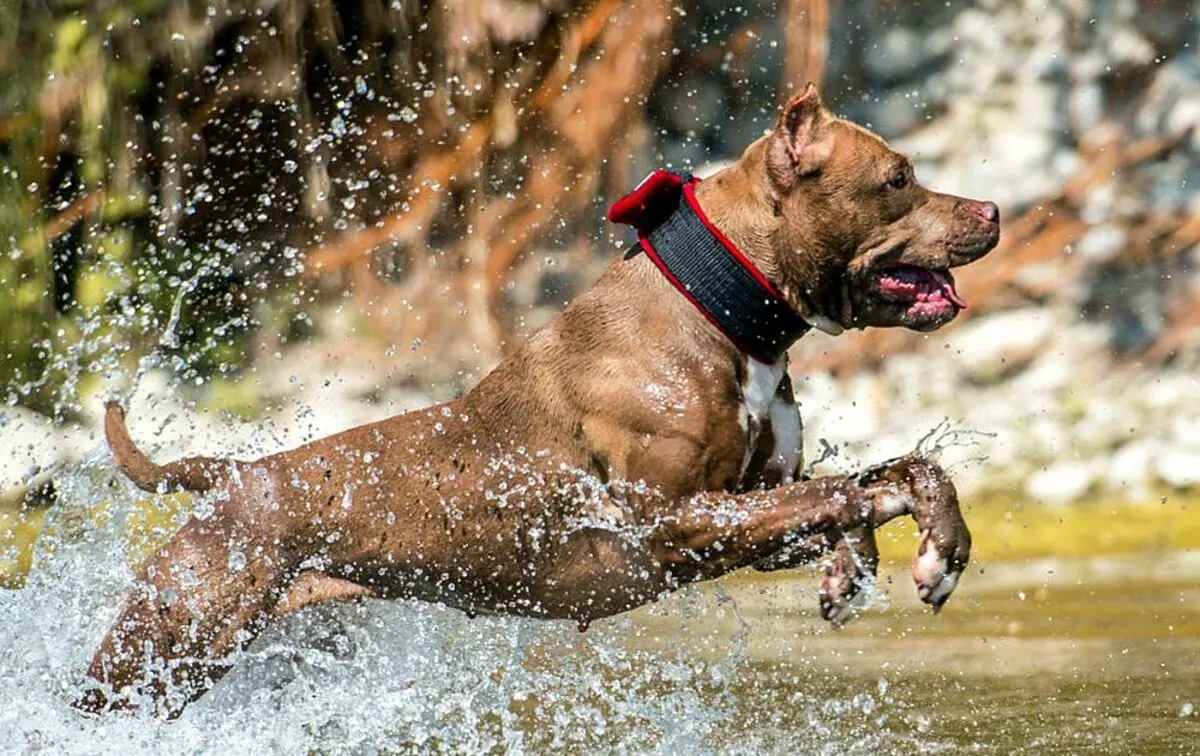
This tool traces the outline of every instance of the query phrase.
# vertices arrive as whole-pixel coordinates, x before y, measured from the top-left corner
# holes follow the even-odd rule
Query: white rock
[[[1153,466],[1161,451],[1161,443],[1156,439],[1144,438],[1129,442],[1116,451],[1108,461],[1105,472],[1106,481],[1109,488],[1124,492],[1126,498],[1137,501],[1147,499],[1151,492],[1150,486],[1153,476]]]
[[[1173,415],[1170,424],[1170,435],[1174,445],[1192,451],[1200,451],[1200,419],[1196,415],[1196,407],[1192,404],[1181,408]]]
[[[1026,494],[1044,504],[1057,505],[1066,504],[1079,499],[1091,488],[1096,478],[1095,472],[1090,465],[1079,461],[1068,460],[1055,463],[1030,477],[1026,482]]]
[[[1075,424],[1072,429],[1075,439],[1074,443],[1079,448],[1099,450],[1106,453],[1131,439],[1138,431],[1138,427],[1141,423],[1138,414],[1125,405],[1106,396],[1087,397],[1085,414]]]
[[[1131,66],[1140,66],[1148,64],[1154,59],[1155,51],[1152,45],[1135,30],[1127,26],[1113,26],[1113,32],[1108,35],[1107,53],[1113,63],[1123,64]]]
[[[1107,262],[1121,255],[1125,250],[1127,242],[1127,235],[1122,229],[1110,224],[1105,224],[1090,229],[1077,243],[1076,249],[1081,256],[1098,263]]]
[[[1172,448],[1164,451],[1155,459],[1154,468],[1159,479],[1174,488],[1187,488],[1200,484],[1200,452],[1176,448]]]
[[[1200,124],[1200,96],[1183,97],[1175,103],[1167,115],[1165,126],[1165,130],[1168,135],[1178,137],[1185,135],[1189,130],[1194,129]]]
[[[1181,375],[1177,373],[1162,373],[1139,382],[1140,403],[1149,408],[1173,410],[1181,406],[1183,402],[1195,396],[1197,387],[1194,377]]]
[[[1012,391],[1026,399],[1020,405],[1014,406],[1014,410],[1022,410],[1027,413],[1037,411],[1048,411],[1057,406],[1058,399],[1056,395],[1059,390],[1070,383],[1076,374],[1075,367],[1070,359],[1060,351],[1045,348],[1029,367],[1018,375],[1008,384]],[[1029,400],[1033,397],[1037,397],[1038,404],[1036,408],[1030,405]],[[1047,395],[1055,394],[1047,400]]]
[[[1033,359],[1055,328],[1055,322],[1051,314],[1042,309],[1028,308],[993,315],[978,319],[955,331],[947,340],[947,354],[974,380],[988,382],[995,380],[1013,368]]]

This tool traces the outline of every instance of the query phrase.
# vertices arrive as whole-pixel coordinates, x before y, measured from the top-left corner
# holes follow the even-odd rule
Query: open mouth
[[[940,270],[908,265],[897,265],[880,270],[876,275],[877,290],[881,298],[901,304],[909,304],[908,311],[911,315],[939,317],[956,314],[958,310],[967,308],[967,304],[956,292],[953,278],[948,270]]]

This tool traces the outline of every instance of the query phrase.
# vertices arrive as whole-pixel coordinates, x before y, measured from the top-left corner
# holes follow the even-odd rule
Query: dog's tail
[[[155,493],[165,493],[183,490],[202,493],[226,481],[232,469],[232,460],[207,457],[191,457],[162,465],[156,464],[135,445],[126,427],[124,410],[118,402],[110,401],[106,404],[105,431],[107,441],[116,462],[128,477],[141,489]]]

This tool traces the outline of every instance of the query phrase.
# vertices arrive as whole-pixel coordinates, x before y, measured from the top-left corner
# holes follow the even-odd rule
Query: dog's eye
[[[887,182],[888,187],[895,189],[904,189],[908,184],[908,179],[906,171],[899,171],[891,178]]]

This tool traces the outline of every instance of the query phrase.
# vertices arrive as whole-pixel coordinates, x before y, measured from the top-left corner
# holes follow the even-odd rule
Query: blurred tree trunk
[[[744,62],[773,13],[787,11],[788,85],[820,76],[828,14],[826,3],[791,0],[777,8],[678,7],[665,0],[451,0],[442,4],[386,0],[110,0],[104,3],[54,4],[14,0],[0,42],[0,149],[13,169],[0,177],[0,190],[13,200],[0,210],[0,231],[18,239],[22,253],[0,260],[0,277],[23,284],[4,336],[12,363],[0,371],[0,383],[54,386],[109,350],[152,353],[188,378],[237,370],[250,362],[248,335],[265,331],[281,342],[300,332],[317,298],[350,292],[381,334],[393,343],[425,342],[431,363],[479,367],[498,357],[521,315],[512,308],[511,278],[531,249],[575,248],[574,261],[587,260],[587,248],[604,238],[601,200],[624,192],[644,168],[652,138],[646,109],[665,74],[705,79],[718,89]],[[696,55],[677,55],[672,38],[682,18],[706,46]],[[90,351],[70,348],[86,334],[121,332]],[[728,114],[704,112],[697,116],[718,125]]]
[[[784,101],[793,94],[802,90],[807,82],[822,83],[826,66],[830,16],[830,0],[783,0],[785,25],[784,31],[786,46],[779,100]]]

